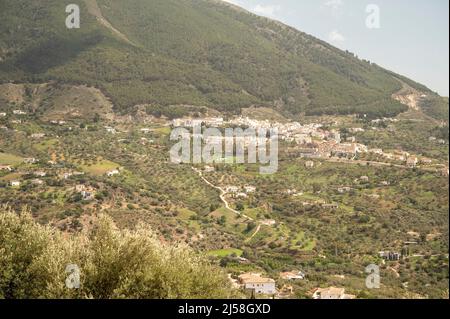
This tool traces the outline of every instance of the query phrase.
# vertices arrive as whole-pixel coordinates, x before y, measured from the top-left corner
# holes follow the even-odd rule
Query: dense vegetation
[[[81,30],[66,30],[64,4],[57,0],[3,0],[0,5],[0,82],[27,82],[15,85],[0,85],[0,146],[0,164],[12,166],[0,171],[0,204],[7,204],[9,208],[0,209],[0,298],[202,298],[220,298],[232,295],[223,274],[207,261],[214,260],[234,276],[246,271],[262,272],[277,280],[277,288],[293,284],[296,298],[306,298],[315,286],[342,286],[362,298],[448,297],[448,181],[444,171],[448,164],[448,102],[423,86],[294,29],[214,0],[83,0]],[[243,218],[224,206],[218,189],[206,183],[190,165],[175,165],[169,161],[170,128],[163,116],[170,119],[189,114],[196,117],[222,113],[238,113],[243,107],[242,114],[265,119],[301,117],[301,122],[316,122],[340,131],[343,139],[352,137],[369,147],[390,151],[405,151],[432,159],[430,166],[412,169],[395,166],[336,162],[316,159],[312,168],[307,168],[304,159],[298,158],[298,146],[287,142],[280,143],[279,172],[270,176],[260,176],[256,165],[215,165],[214,172],[204,172],[204,177],[219,187],[252,185],[257,189],[245,197],[226,195],[232,208],[254,219]],[[364,268],[372,262],[381,265],[383,287],[378,291],[366,290]],[[67,263],[79,265],[82,275],[81,290],[68,290],[65,285]],[[420,96],[420,110],[413,110],[390,97],[400,90]],[[279,272],[300,269],[308,275],[305,281],[287,283],[279,279]],[[403,260],[383,262],[378,253],[381,249],[405,253]],[[378,161],[376,154],[359,154],[357,160]],[[121,34],[100,24],[102,14]],[[81,186],[94,192],[89,198],[76,188]],[[183,244],[199,252],[209,252],[207,260]],[[118,168],[119,174],[109,178],[106,173]],[[40,160],[32,165],[23,160],[32,157]],[[31,213],[16,214],[26,206]],[[12,114],[17,109],[27,111],[22,115]],[[395,120],[379,118],[399,115]],[[351,134],[353,127],[364,129]],[[31,137],[36,133],[46,133],[41,137]],[[273,226],[262,222],[274,220]]]
[[[230,297],[232,293],[225,275],[216,268],[209,265],[205,258],[195,254],[188,247],[163,245],[148,227],[142,224],[133,231],[121,231],[117,229],[111,219],[102,215],[92,226],[90,231],[68,237],[58,231],[35,223],[28,213],[17,214],[4,207],[0,211],[0,298],[177,298],[223,298]],[[80,289],[67,289],[66,284],[66,267],[71,264],[78,265],[80,272]]]
[[[356,113],[377,116],[392,116],[404,111],[406,107],[392,100],[389,96],[402,87],[395,75],[368,61],[361,61],[352,53],[339,50],[326,43],[286,26],[215,1],[138,0],[134,1],[100,0],[86,0],[81,2],[82,28],[77,30],[65,29],[65,4],[55,0],[37,0],[30,4],[24,1],[8,0],[0,3],[0,27],[3,31],[0,37],[0,81],[30,82],[56,80],[69,83],[88,84],[98,87],[112,99],[118,112],[130,112],[136,104],[209,106],[222,111],[238,112],[240,108],[252,105],[273,107],[292,117],[301,113],[314,114],[343,114]],[[105,17],[124,37],[119,36],[99,23],[95,15]],[[402,79],[424,91],[429,92],[426,88],[406,79]]]
[[[316,160],[313,168],[305,168],[305,159],[299,159],[295,152],[296,145],[280,142],[280,167],[276,175],[259,176],[258,165],[215,165],[215,171],[203,174],[209,181],[224,188],[230,185],[255,187],[256,191],[245,197],[227,196],[230,206],[255,220],[250,221],[225,208],[219,197],[220,192],[203,181],[190,165],[174,165],[168,160],[170,127],[164,126],[165,121],[147,123],[106,121],[93,119],[68,119],[64,125],[51,124],[32,113],[18,117],[11,115],[12,105],[8,115],[0,120],[8,129],[0,129],[0,163],[13,166],[13,171],[0,171],[0,204],[7,204],[16,211],[28,206],[36,222],[53,226],[68,236],[82,232],[90,233],[99,213],[109,215],[120,229],[135,229],[140,222],[148,223],[160,239],[166,242],[183,242],[197,251],[207,252],[229,273],[236,275],[245,271],[263,272],[276,279],[278,289],[285,283],[277,279],[280,272],[299,268],[307,274],[307,280],[295,283],[296,297],[305,298],[310,290],[319,286],[343,286],[360,297],[409,298],[423,297],[442,298],[448,288],[448,180],[441,172],[448,158],[448,144],[429,137],[441,138],[444,129],[424,115],[410,111],[408,120],[403,113],[399,120],[374,123],[367,119],[346,116],[320,117],[320,121],[330,128],[341,130],[343,140],[350,135],[349,127],[361,127],[366,131],[355,133],[357,140],[371,147],[379,147],[389,152],[399,149],[433,158],[433,164],[416,168],[339,163]],[[362,270],[371,262],[382,266],[383,286],[381,290],[369,291],[364,286],[365,274]],[[383,263],[377,252],[384,250],[403,252],[406,242],[417,242],[408,246],[408,256],[401,260]],[[86,200],[76,189],[77,184],[94,189],[94,197]],[[357,159],[377,161],[376,155],[361,153]],[[47,172],[40,185],[35,183],[37,170]],[[121,167],[120,175],[107,177],[106,171]],[[45,131],[46,137],[31,140],[30,134]],[[62,173],[80,171],[85,174],[63,178]],[[40,162],[33,164],[24,163],[23,158],[36,157]],[[276,220],[275,226],[259,225],[265,219]],[[13,187],[8,183],[19,179],[21,186]],[[115,127],[116,135],[107,131],[105,126]],[[323,208],[324,204],[338,204],[337,208]],[[288,194],[287,190],[294,190],[298,195]],[[361,181],[361,176],[367,176],[369,181]],[[48,164],[49,160],[57,161],[57,165]],[[19,117],[22,123],[12,123]],[[244,263],[235,256],[246,258]]]
[[[448,123],[449,119],[449,101],[448,97],[444,98],[440,97],[432,97],[423,100],[421,105],[424,112],[425,113],[430,116],[439,120],[444,121]]]

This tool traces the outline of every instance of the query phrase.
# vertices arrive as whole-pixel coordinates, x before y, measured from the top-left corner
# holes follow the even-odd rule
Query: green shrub
[[[225,275],[215,266],[210,265],[206,257],[195,253],[187,246],[162,244],[145,224],[138,225],[134,231],[119,230],[109,216],[100,216],[91,230],[73,235],[68,235],[49,227],[36,224],[28,212],[17,214],[4,207],[0,211],[0,297],[13,299],[22,298],[122,298],[168,299],[175,298],[228,298],[234,294]],[[79,267],[81,275],[80,289],[67,289],[65,282],[67,277],[66,266],[73,263]]]

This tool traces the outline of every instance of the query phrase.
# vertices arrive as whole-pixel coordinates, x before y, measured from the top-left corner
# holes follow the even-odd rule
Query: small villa
[[[9,165],[0,165],[0,171],[12,171],[12,167]]]
[[[113,170],[112,170],[106,173],[108,177],[110,177],[120,174],[119,170],[115,169]]]
[[[10,181],[10,186],[13,187],[19,187],[21,185],[20,181],[12,180],[14,181]]]
[[[329,288],[318,288],[314,291],[313,295],[313,299],[326,299],[330,300],[345,299],[356,299],[356,295],[345,294],[345,288],[327,287]]]
[[[301,280],[305,279],[306,275],[301,271],[291,271],[289,272],[284,272],[280,273],[280,278],[286,280]]]
[[[239,191],[239,187],[235,186],[227,186],[226,188],[225,186],[225,191],[228,193],[237,193]]]
[[[46,172],[42,171],[36,171],[35,173],[34,171],[34,176],[41,177],[45,177],[47,175]]]
[[[34,164],[40,161],[35,158],[25,158],[24,161],[25,164]]]
[[[30,137],[34,139],[38,139],[42,138],[46,136],[44,133],[35,133],[30,136]]]
[[[245,191],[248,193],[254,193],[256,191],[256,187],[252,186],[244,186]]]
[[[204,171],[208,173],[209,172],[214,172],[215,170],[216,169],[212,166],[206,165],[204,167]]]
[[[407,158],[406,163],[407,166],[413,168],[417,166],[418,162],[418,158],[414,156],[411,156]]]
[[[312,161],[308,161],[305,163],[305,167],[308,168],[314,168],[314,162]]]
[[[31,182],[32,184],[37,185],[43,185],[44,183],[42,180],[38,179],[33,179]]]
[[[264,294],[268,295],[276,293],[276,289],[275,280],[268,278],[262,277],[261,274],[250,273],[246,273],[239,276],[239,282],[244,289],[254,290],[258,294]]]

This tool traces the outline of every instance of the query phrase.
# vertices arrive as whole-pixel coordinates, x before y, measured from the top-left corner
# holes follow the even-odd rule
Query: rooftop
[[[239,280],[244,284],[253,283],[260,283],[258,284],[265,283],[275,283],[275,280],[268,278],[261,277],[261,274],[250,273],[246,273],[239,276]]]

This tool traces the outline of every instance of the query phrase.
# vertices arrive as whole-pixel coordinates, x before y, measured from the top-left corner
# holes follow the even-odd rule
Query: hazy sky
[[[281,21],[300,30],[326,41],[342,49],[346,49],[356,54],[361,58],[367,59],[380,65],[426,85],[431,89],[445,96],[449,96],[449,0],[444,0],[227,0],[257,14]],[[368,28],[365,21],[370,14],[365,11],[369,4],[376,4],[380,10],[379,19],[379,28]]]

